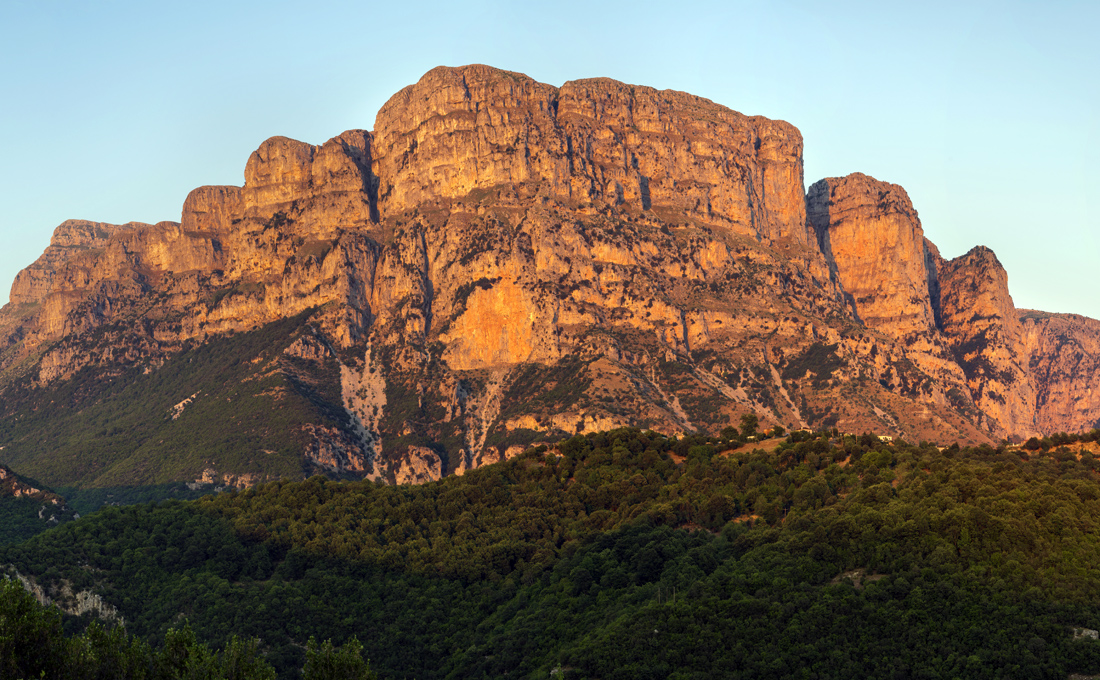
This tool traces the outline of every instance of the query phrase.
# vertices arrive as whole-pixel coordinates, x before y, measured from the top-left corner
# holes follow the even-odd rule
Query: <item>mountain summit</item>
[[[44,255],[18,275],[0,320],[0,460],[53,485],[100,486],[191,480],[237,484],[319,471],[405,483],[438,478],[506,457],[532,442],[629,425],[673,433],[716,433],[751,412],[765,425],[883,432],[916,440],[980,442],[1091,428],[1100,422],[1100,321],[1014,309],[1003,267],[986,247],[946,261],[926,238],[905,189],[858,173],[804,187],[801,133],[788,123],[742,114],[693,95],[591,78],[553,87],[515,73],[478,65],[435,69],[391,98],[379,111],[373,132],[353,129],[317,146],[281,137],[266,140],[246,161],[243,186],[201,186],[186,198],[179,223],[111,225],[73,220],[60,225]]]

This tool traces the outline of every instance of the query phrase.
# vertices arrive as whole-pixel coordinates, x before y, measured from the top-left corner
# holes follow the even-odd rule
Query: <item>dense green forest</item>
[[[232,637],[224,649],[216,651],[196,639],[188,627],[168,631],[164,644],[157,650],[117,626],[109,630],[94,621],[79,635],[65,636],[58,610],[44,608],[18,584],[9,581],[0,583],[0,677],[10,680],[38,678],[64,680],[97,680],[111,678],[139,680],[275,680],[275,672],[258,651],[258,640]],[[306,646],[306,659],[301,676],[307,680],[370,680],[377,677],[361,657],[361,645],[353,639],[343,646],[334,646],[330,640],[321,645],[311,638]]]
[[[256,637],[256,650],[281,678],[300,678],[310,637],[363,646],[362,654],[382,678],[574,677],[579,678],[1066,678],[1069,673],[1100,673],[1100,641],[1073,635],[1074,628],[1100,629],[1100,461],[1075,442],[1100,435],[1070,436],[1036,452],[987,447],[949,449],[826,433],[796,432],[774,452],[750,451],[729,439],[622,430],[578,437],[426,486],[397,487],[314,478],[301,482],[276,482],[194,501],[109,507],[0,551],[0,561],[56,593],[92,589],[118,610],[129,634],[156,651],[175,639],[183,621],[199,643],[226,650]],[[89,620],[70,618],[63,626],[79,641]]]
[[[71,521],[76,514],[67,507],[57,507],[48,502],[37,498],[15,497],[8,495],[0,495],[0,545],[22,542],[58,524]]]

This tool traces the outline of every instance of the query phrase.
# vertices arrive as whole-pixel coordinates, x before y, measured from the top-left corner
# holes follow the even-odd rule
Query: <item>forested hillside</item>
[[[214,650],[197,640],[189,628],[169,630],[163,645],[155,650],[139,638],[130,636],[119,626],[107,630],[96,621],[80,634],[66,637],[63,632],[61,618],[57,610],[42,607],[19,584],[9,581],[0,584],[0,676],[6,679],[41,678],[72,680],[138,679],[171,680],[206,678],[222,680],[275,680],[274,670],[258,651],[258,640],[232,637],[224,649]],[[354,639],[339,648],[328,641],[320,645],[312,638],[307,645],[302,677],[307,680],[368,680],[376,677],[360,656],[360,646]]]
[[[39,482],[17,474],[6,466],[0,464],[0,545],[20,542],[57,525],[74,519],[77,515],[75,511],[65,503],[65,499],[49,490]]]
[[[282,678],[298,677],[308,638],[362,641],[364,655],[382,678],[548,677],[556,671],[574,678],[940,678],[1066,678],[1070,672],[1100,673],[1100,641],[1074,637],[1073,628],[1100,629],[1100,461],[1095,458],[1097,431],[1036,451],[883,443],[877,437],[795,433],[774,452],[749,451],[734,440],[700,437],[672,438],[634,429],[575,438],[427,485],[398,487],[312,478],[303,482],[276,482],[194,501],[107,508],[1,551],[0,561],[53,592],[93,590],[119,611],[129,632],[157,647],[185,620],[199,641],[220,649],[235,636],[260,638],[259,650]]]

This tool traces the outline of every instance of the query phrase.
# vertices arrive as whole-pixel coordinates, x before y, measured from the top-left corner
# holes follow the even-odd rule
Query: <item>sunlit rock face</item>
[[[571,81],[556,89],[522,75],[479,65],[457,69],[439,67],[397,94],[380,111],[376,120],[374,152],[381,209],[392,212],[407,210],[428,201],[459,198],[502,184],[536,183],[540,191],[558,200],[614,206],[627,204],[644,210],[670,208],[699,219],[769,240],[788,239],[803,245],[809,243],[802,184],[802,139],[799,131],[788,123],[743,115],[691,94],[634,86],[607,79]]]
[[[935,333],[936,320],[929,288],[930,273],[927,266],[926,243],[918,216],[903,188],[857,173],[846,177],[822,179],[810,187],[807,197],[809,220],[826,257],[839,276],[840,283],[859,317],[868,326],[899,338]]]
[[[788,123],[744,115],[692,95],[591,78],[556,87],[491,67],[436,68],[381,107],[372,133],[353,129],[316,146],[278,136],[267,140],[246,160],[243,186],[202,186],[186,196],[179,223],[111,225],[73,221],[61,225],[44,255],[19,275],[0,318],[0,370],[48,387],[86,367],[137,366],[150,371],[182,348],[304,313],[311,334],[288,340],[287,356],[302,384],[335,385],[324,409],[341,417],[305,428],[303,459],[324,472],[400,482],[424,481],[508,457],[530,441],[623,426],[649,427],[670,433],[715,432],[753,412],[763,424],[889,433],[915,440],[976,442],[1087,426],[1099,419],[1096,321],[1015,311],[1003,269],[986,248],[947,262],[927,239],[905,189],[861,174],[822,180],[804,192],[801,133]],[[264,479],[260,468],[213,471],[223,479]]]
[[[1077,432],[1100,426],[1097,414],[1100,410],[1100,321],[1077,315],[1063,314],[1050,314],[1028,310],[1018,310],[1022,337],[1031,376],[1035,387],[1037,404],[1034,429],[1041,433],[1064,431]]]
[[[79,220],[67,220],[55,229],[50,244],[37,261],[18,273],[13,283],[9,296],[10,303],[14,305],[32,304],[39,302],[52,290],[55,276],[60,266],[69,259],[83,251],[103,247],[112,235],[131,229],[150,226],[137,223],[130,223],[126,225],[117,225]]]
[[[1090,382],[1096,382],[1095,347],[1089,339],[1092,328],[1083,320],[1076,323],[1051,315],[1031,316],[1026,333],[1008,291],[1007,274],[992,251],[982,246],[948,262],[924,236],[917,214],[903,188],[857,173],[846,177],[824,179],[809,187],[806,212],[824,254],[853,311],[866,326],[893,337],[906,347],[906,356],[950,390],[969,396],[984,427],[997,436],[1026,436],[1063,429],[1075,431],[1092,427],[1096,421],[1096,405],[1090,398]],[[1071,342],[1055,342],[1052,337],[1073,337]],[[1068,365],[1084,367],[1081,371],[1066,370]]]
[[[944,332],[966,374],[974,400],[990,419],[1009,433],[1030,434],[1034,432],[1037,405],[1034,381],[1028,370],[1028,359],[1016,310],[1008,291],[1006,272],[990,249],[978,246],[961,257],[939,264],[939,278],[941,289],[941,310]]]

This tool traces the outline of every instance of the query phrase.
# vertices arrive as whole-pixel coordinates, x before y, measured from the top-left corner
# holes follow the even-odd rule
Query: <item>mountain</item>
[[[92,487],[190,481],[239,485],[315,472],[403,483],[435,479],[509,457],[535,442],[627,425],[676,433],[715,433],[752,413],[766,426],[884,432],[914,440],[973,443],[1087,429],[1100,423],[1100,321],[1014,309],[1005,272],[991,251],[981,247],[948,262],[926,238],[905,190],[860,174],[822,180],[804,190],[801,133],[789,123],[741,114],[693,95],[592,78],[555,87],[485,65],[434,69],[381,107],[372,132],[350,130],[316,147],[279,136],[265,141],[246,162],[243,186],[200,187],[187,196],[179,223],[110,225],[72,220],[58,227],[44,255],[18,275],[0,321],[0,459],[52,484]]]

